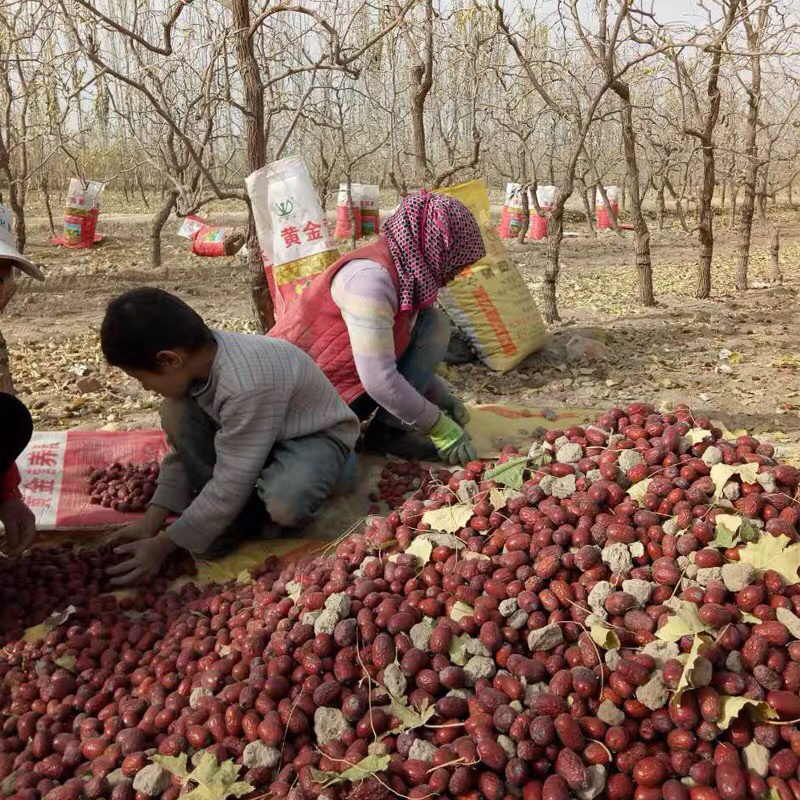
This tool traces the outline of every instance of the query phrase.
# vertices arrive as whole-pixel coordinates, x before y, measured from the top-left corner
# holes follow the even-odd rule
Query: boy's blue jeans
[[[325,500],[335,491],[354,468],[355,458],[341,443],[328,435],[314,435],[277,442],[265,460],[265,465],[255,484],[253,494],[229,530],[222,534],[205,555],[218,556],[231,549],[241,539],[262,532],[266,524],[271,523],[272,532],[278,534],[300,529],[311,521]],[[212,476],[216,459],[214,440],[218,427],[192,397],[179,400],[167,399],[160,405],[161,424],[181,462],[193,491],[199,493]]]

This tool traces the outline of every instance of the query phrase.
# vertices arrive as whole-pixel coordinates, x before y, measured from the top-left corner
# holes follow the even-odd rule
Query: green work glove
[[[465,405],[460,399],[452,394],[448,393],[439,401],[438,406],[457,423],[462,427],[465,427],[470,418],[470,414]]]
[[[436,423],[428,433],[439,455],[444,462],[453,465],[459,464],[466,465],[470,460],[474,460],[477,456],[474,446],[468,433],[449,417],[445,414],[441,413]]]

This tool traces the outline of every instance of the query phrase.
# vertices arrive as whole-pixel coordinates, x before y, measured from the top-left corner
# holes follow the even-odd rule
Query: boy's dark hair
[[[213,341],[213,334],[200,316],[191,308],[176,296],[157,288],[137,288],[129,291],[110,301],[107,307],[100,334],[102,351],[109,364],[119,367],[157,372],[159,367],[156,357],[159,351],[181,349],[194,352]]]

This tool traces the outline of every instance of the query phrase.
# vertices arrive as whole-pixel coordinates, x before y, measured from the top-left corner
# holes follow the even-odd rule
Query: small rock
[[[314,622],[314,630],[315,634],[332,634],[340,618],[336,611],[326,607]]]
[[[487,647],[477,638],[471,637],[467,637],[465,641],[465,649],[468,654],[474,656],[490,657],[491,653]]]
[[[722,568],[719,567],[698,568],[696,578],[699,584],[706,587],[712,582],[721,583],[722,581]]]
[[[796,639],[800,639],[800,618],[788,609],[787,608],[779,607],[776,611],[776,616],[778,621],[784,624],[791,634]]]
[[[404,697],[407,687],[407,680],[399,665],[395,663],[391,663],[384,668],[383,675],[383,683],[385,688],[395,697]]]
[[[693,563],[690,557],[693,553],[688,556],[679,555],[676,560],[679,568],[684,571],[688,564]]]
[[[518,713],[523,713],[524,707],[520,701],[516,700],[512,700],[509,704],[512,709],[513,709]]]
[[[579,800],[593,800],[599,796],[605,788],[606,784],[606,770],[604,766],[600,765],[592,765],[587,768],[589,780],[589,784],[587,788],[574,791]]]
[[[541,477],[538,485],[543,490],[544,494],[549,496],[551,493],[552,485],[556,478],[551,475],[545,475]]]
[[[553,446],[556,451],[561,447],[567,444],[570,444],[569,439],[564,435],[560,435],[555,441]]]
[[[656,640],[649,643],[642,649],[642,653],[651,657],[655,662],[657,668],[663,668],[665,661],[672,659],[677,659],[680,653],[680,649],[677,643],[668,642]]]
[[[618,649],[607,650],[604,657],[604,661],[611,671],[615,671],[621,659]]]
[[[562,499],[570,497],[576,492],[576,475],[572,474],[566,476],[554,479],[551,485],[551,492],[553,496]]]
[[[587,616],[585,624],[588,628],[596,624],[601,624],[607,620],[608,614],[604,609],[595,609],[595,611]]]
[[[103,387],[100,381],[95,376],[87,376],[76,379],[76,388],[83,394],[100,391]]]
[[[636,699],[650,710],[656,710],[664,707],[668,701],[669,695],[669,691],[664,682],[661,671],[655,670],[652,674],[649,681],[636,689]]]
[[[559,447],[557,441],[556,461],[560,463],[569,464],[577,463],[583,456],[583,449],[581,445],[567,441]]]
[[[314,716],[314,731],[317,743],[322,746],[329,741],[337,739],[341,739],[342,735],[349,729],[349,725],[341,710],[327,707],[321,707],[316,709]]]
[[[422,739],[415,739],[409,751],[408,758],[412,760],[418,760],[427,763],[431,763],[437,751],[436,746],[429,742]]]
[[[698,567],[695,564],[691,563],[686,565],[685,572],[685,577],[691,581],[695,581],[698,575],[699,571]]]
[[[624,441],[626,437],[623,434],[613,433],[609,436],[608,445],[609,448],[613,448],[617,444],[622,441]]]
[[[467,679],[468,685],[473,686],[481,678],[492,679],[496,673],[496,666],[492,658],[483,656],[474,656],[465,664],[464,669]]]
[[[721,577],[724,584],[728,591],[735,592],[740,591],[751,584],[755,580],[756,574],[755,569],[752,565],[740,562],[724,564],[721,569]]]
[[[627,449],[625,450],[621,450],[617,458],[617,465],[622,471],[627,473],[632,467],[645,463],[643,457],[639,451],[634,449]]]
[[[189,702],[190,708],[197,710],[200,698],[213,695],[213,692],[208,689],[200,687],[193,689],[190,695]]]
[[[531,652],[552,650],[564,641],[561,626],[554,623],[529,632],[528,639],[528,647]]]
[[[614,592],[614,588],[609,581],[600,580],[596,583],[588,595],[587,600],[590,607],[596,614],[598,610],[604,610],[605,600]]]
[[[271,768],[277,765],[280,759],[280,751],[276,747],[265,744],[258,739],[247,744],[243,751],[242,762],[247,769],[260,768]]]
[[[773,493],[777,491],[776,481],[772,473],[762,472],[756,475],[756,479],[766,493]]]
[[[633,567],[632,557],[627,545],[620,542],[616,542],[602,549],[602,559],[612,572],[617,574],[630,571]]]
[[[518,610],[518,602],[515,597],[511,597],[500,602],[498,610],[501,615],[506,618],[510,617]]]
[[[610,726],[622,725],[626,718],[624,712],[608,700],[604,700],[600,705],[597,711],[597,716],[601,721]]]
[[[721,463],[723,459],[722,451],[718,447],[711,445],[703,452],[702,459],[705,464],[710,467]]]
[[[123,774],[120,768],[118,768],[109,773],[106,777],[109,785],[112,789],[123,783],[130,783],[130,779]]]
[[[672,517],[663,522],[662,527],[665,534],[670,535],[676,535],[680,529],[676,518]]]
[[[511,738],[506,735],[501,734],[497,736],[497,742],[503,749],[506,753],[509,759],[516,757],[517,753],[516,744]]]
[[[770,752],[766,747],[753,740],[742,749],[741,753],[743,762],[746,768],[754,772],[764,779],[768,774],[769,770]]]
[[[171,776],[169,772],[158,764],[148,764],[137,772],[133,780],[133,789],[138,792],[151,797],[156,797],[161,795],[171,785]]]
[[[627,545],[630,554],[632,558],[639,558],[645,554],[645,550],[643,542],[634,542]]]
[[[649,599],[653,588],[653,584],[647,581],[638,579],[623,580],[622,586],[622,590],[635,598],[638,606],[645,606]]]
[[[335,612],[339,621],[349,616],[351,605],[351,598],[343,592],[339,592],[330,595],[325,602],[325,608]]]
[[[313,626],[315,625],[317,619],[322,615],[323,611],[321,609],[319,610],[309,611],[305,612],[301,615],[300,620],[302,624],[307,624]]]
[[[413,626],[409,633],[413,646],[423,651],[427,651],[429,646],[432,633],[435,626],[434,620],[429,617],[424,617],[421,621]]]
[[[587,472],[585,477],[592,483],[594,483],[602,479],[602,476],[599,469],[592,469]]]
[[[508,627],[509,627],[515,630],[519,630],[526,626],[529,618],[529,613],[518,609],[508,620]]]
[[[741,494],[739,483],[729,482],[723,487],[722,494],[727,500],[734,502],[740,498]]]

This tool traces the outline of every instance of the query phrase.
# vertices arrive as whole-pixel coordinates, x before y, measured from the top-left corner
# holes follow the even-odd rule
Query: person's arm
[[[25,503],[19,490],[20,474],[14,463],[10,468],[0,475],[0,521],[3,525],[5,539],[7,544],[6,551],[7,555],[15,555],[21,553],[33,544],[36,536],[36,525],[35,516]]]
[[[363,261],[348,264],[332,282],[332,298],[341,310],[349,335],[354,361],[359,378],[367,394],[383,408],[403,422],[422,431],[428,431],[435,425],[440,413],[438,406],[428,400],[411,385],[398,371],[394,339],[394,323],[397,312],[397,294],[391,279],[385,269],[375,262]]]
[[[169,450],[162,461],[155,491],[151,500],[150,506],[157,506],[177,514],[181,513],[190,505],[192,497],[191,487],[182,464],[175,450]]]
[[[175,545],[196,553],[203,553],[237,516],[254,490],[256,481],[275,442],[286,414],[293,388],[287,380],[279,380],[271,388],[260,388],[229,399],[221,409],[220,428],[215,437],[216,461],[211,479],[184,512],[179,519],[166,529],[165,534]]]
[[[0,473],[0,503],[12,499],[20,499],[21,495],[19,488],[21,478],[18,469],[14,463],[10,468],[3,473]]]

